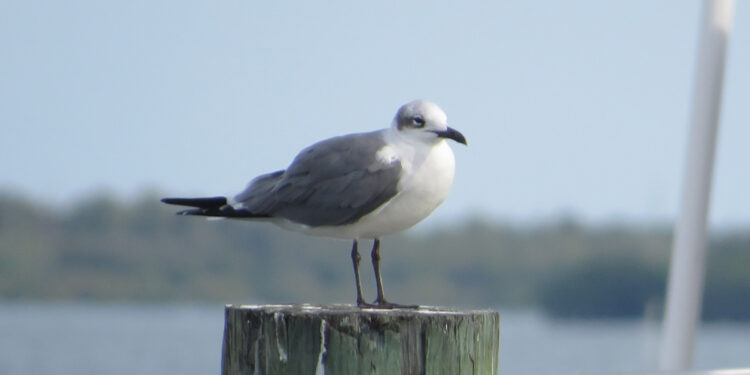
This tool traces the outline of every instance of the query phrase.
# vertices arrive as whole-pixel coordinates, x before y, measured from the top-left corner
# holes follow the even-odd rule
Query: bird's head
[[[459,143],[466,145],[467,143],[465,138],[461,133],[447,125],[447,117],[444,111],[434,103],[424,100],[415,100],[400,107],[393,121],[393,128],[399,133],[409,138],[420,140],[427,142],[435,142],[445,139],[451,139]]]

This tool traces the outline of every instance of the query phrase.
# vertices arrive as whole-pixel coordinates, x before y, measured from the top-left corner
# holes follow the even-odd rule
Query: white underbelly
[[[399,184],[399,193],[371,213],[362,217],[357,222],[341,226],[330,226],[314,227],[304,226],[286,221],[276,223],[285,228],[300,231],[307,234],[319,236],[354,239],[375,238],[399,232],[410,228],[430,215],[447,197],[451,188],[454,176],[455,166],[454,156],[450,148],[445,142],[441,142],[427,155],[419,165],[405,166],[410,169],[409,178],[403,179]]]

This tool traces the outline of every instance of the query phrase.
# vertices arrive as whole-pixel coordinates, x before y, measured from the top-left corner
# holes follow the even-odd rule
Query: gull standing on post
[[[390,303],[385,299],[380,271],[380,237],[408,229],[427,217],[448,195],[454,178],[455,158],[446,138],[466,145],[466,140],[461,133],[447,126],[447,116],[436,104],[423,100],[416,100],[402,106],[397,112],[390,128],[372,132],[346,135],[332,138],[319,142],[301,151],[287,169],[259,176],[252,180],[246,188],[232,199],[224,197],[194,198],[164,198],[163,203],[193,207],[177,214],[268,221],[283,228],[311,235],[349,239],[353,240],[351,252],[356,284],[356,301],[358,306],[383,308],[412,307]],[[372,304],[365,302],[360,284],[358,242],[363,239],[374,239],[371,255],[376,279],[377,297]]]

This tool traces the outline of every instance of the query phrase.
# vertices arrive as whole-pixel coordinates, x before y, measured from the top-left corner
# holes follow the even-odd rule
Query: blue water
[[[223,305],[181,305],[9,304],[0,304],[0,375],[49,374],[113,374],[118,375],[219,374],[223,324]],[[504,375],[531,374],[581,374],[637,372],[655,370],[658,348],[659,325],[652,321],[620,321],[576,322],[551,320],[533,311],[503,311],[501,315],[500,373]],[[750,367],[750,324],[744,323],[705,324],[700,331],[696,351],[696,367],[700,369],[735,367]]]

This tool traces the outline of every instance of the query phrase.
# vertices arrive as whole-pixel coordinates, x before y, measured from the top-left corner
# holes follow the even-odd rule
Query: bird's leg
[[[374,304],[380,305],[388,304],[385,299],[384,294],[380,269],[380,260],[381,258],[379,253],[380,241],[377,237],[374,241],[372,251],[371,253],[372,263],[375,274],[377,289],[377,297]]]
[[[419,307],[418,305],[403,305],[391,303],[385,299],[380,268],[380,259],[381,259],[379,251],[380,245],[380,241],[377,237],[374,241],[371,255],[373,267],[375,274],[377,289],[377,297],[374,303],[376,307],[383,308],[406,308],[415,309]]]
[[[364,306],[371,306],[365,302],[362,294],[361,285],[359,271],[359,264],[361,257],[358,251],[358,241],[354,239],[351,254],[354,271],[356,286],[356,298],[357,306],[361,307]]]

